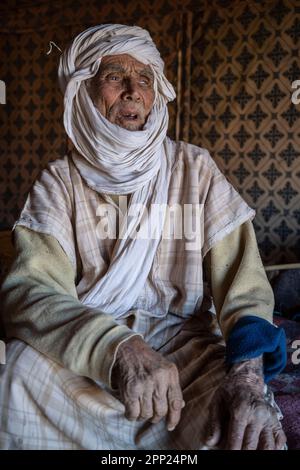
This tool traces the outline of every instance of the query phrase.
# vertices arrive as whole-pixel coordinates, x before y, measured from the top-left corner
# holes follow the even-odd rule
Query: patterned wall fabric
[[[60,53],[55,47],[47,56],[51,39],[63,50],[71,38],[84,29],[98,23],[116,22],[141,25],[150,31],[166,63],[166,74],[177,90],[177,99],[170,107],[169,135],[208,148],[222,171],[250,205],[256,209],[255,227],[263,259],[267,264],[300,261],[300,124],[300,106],[291,102],[291,82],[300,79],[300,0],[201,1],[183,0],[130,1],[120,0],[113,2],[107,0],[45,1],[16,0],[0,4],[0,78],[7,84],[7,103],[0,106],[0,181],[1,187],[0,210],[0,229],[10,228],[18,215],[28,191],[40,170],[47,162],[63,154],[68,146],[62,123],[62,99],[57,82],[57,69]]]
[[[221,169],[250,205],[256,209],[255,227],[260,248],[267,263],[300,261],[300,106],[292,103],[292,82],[300,79],[300,1],[285,0],[285,1],[248,2],[232,1],[223,6],[217,6],[218,2],[212,2],[210,8],[204,8],[202,13],[192,15],[191,36],[191,61],[190,114],[187,125],[184,129],[184,138],[208,148]]]
[[[29,10],[18,9],[15,15],[10,15],[3,32],[0,28],[0,46],[1,68],[0,77],[7,85],[6,106],[0,105],[0,180],[1,186],[0,229],[11,227],[24,203],[26,195],[37,175],[47,162],[65,153],[68,145],[62,122],[63,106],[62,96],[58,86],[57,73],[60,51],[55,48],[47,55],[50,40],[54,41],[62,50],[69,41],[81,31],[94,24],[105,22],[124,22],[124,7],[119,9],[117,4],[99,9],[99,2],[95,2],[92,8],[87,11],[83,5],[80,10],[74,8],[74,2],[65,2],[71,5],[58,10],[47,2]],[[136,9],[135,13],[138,17],[134,23],[149,29],[161,52],[166,64],[167,76],[177,89],[180,68],[179,59],[181,49],[182,15],[173,11],[170,15],[158,16],[145,16]],[[170,136],[175,138],[176,124],[177,102],[170,104]],[[7,25],[16,32],[7,31]],[[44,18],[50,18],[48,23]]]

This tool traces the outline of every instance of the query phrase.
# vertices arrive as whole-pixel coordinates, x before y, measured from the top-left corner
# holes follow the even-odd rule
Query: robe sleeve
[[[273,325],[274,295],[266,275],[260,255],[252,222],[248,220],[213,246],[206,256],[204,262],[220,327],[226,342],[226,362],[229,364],[264,355],[264,368],[265,380],[268,381],[283,369],[286,363],[286,344],[284,330]]]
[[[77,374],[102,382],[111,388],[111,373],[119,346],[131,337],[137,335],[124,325],[117,324],[111,316],[93,308],[87,308],[78,300],[75,284],[76,273],[68,257],[57,240],[51,235],[40,233],[18,225],[14,231],[14,242],[16,254],[13,264],[1,287],[0,295],[2,307],[2,318],[7,338],[19,338],[40,352]]]

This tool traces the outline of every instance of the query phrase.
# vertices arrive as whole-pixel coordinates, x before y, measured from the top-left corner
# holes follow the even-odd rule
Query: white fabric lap
[[[202,440],[207,420],[207,408],[215,388],[219,383],[225,372],[223,363],[224,349],[221,337],[208,330],[209,314],[200,321],[196,318],[186,323],[182,331],[160,349],[165,356],[178,365],[184,397],[186,404],[180,425],[175,432],[169,433],[166,428],[165,420],[155,425],[147,422],[129,422],[124,416],[124,406],[112,392],[99,382],[95,382],[70,372],[19,340],[14,340],[7,346],[7,365],[0,370],[1,387],[0,392],[0,448],[23,449],[106,449],[114,450],[127,449],[194,449],[203,448]]]
[[[224,344],[214,316],[208,311],[204,316],[195,316],[184,323],[180,332],[159,349],[164,356],[177,365],[184,399],[186,403],[178,428],[171,433],[167,431],[165,420],[155,425],[148,422],[129,422],[124,416],[124,406],[112,392],[99,382],[94,382],[85,377],[75,375],[19,340],[13,340],[7,347],[7,364],[0,367],[0,449],[107,449],[111,450],[142,449],[168,449],[187,450],[208,449],[203,443],[209,417],[208,408],[216,389],[220,384],[226,372],[224,365]],[[269,392],[267,398],[277,412],[278,418],[283,418],[272,396]],[[146,336],[146,341],[155,342]],[[161,331],[157,336],[163,336]]]

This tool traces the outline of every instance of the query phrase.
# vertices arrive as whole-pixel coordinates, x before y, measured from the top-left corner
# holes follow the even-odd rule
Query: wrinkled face
[[[90,95],[93,102],[103,116],[113,123],[128,130],[136,131],[142,129],[152,108],[154,101],[154,92],[153,85],[154,79],[153,74],[149,66],[142,63],[127,54],[122,54],[118,55],[109,55],[102,58],[99,70],[96,75],[90,82]]]

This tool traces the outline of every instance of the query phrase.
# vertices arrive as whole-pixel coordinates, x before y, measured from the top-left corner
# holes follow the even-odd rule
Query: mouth
[[[122,118],[122,119],[131,121],[135,121],[139,118],[139,114],[134,110],[125,110],[127,111],[122,111],[120,114]]]

